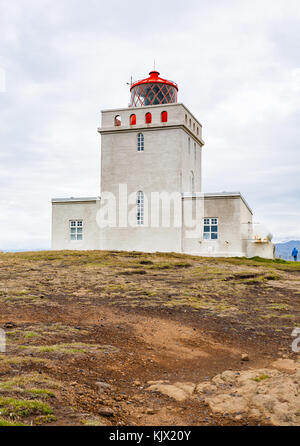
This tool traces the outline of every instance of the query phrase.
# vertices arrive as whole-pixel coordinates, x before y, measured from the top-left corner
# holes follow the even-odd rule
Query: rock
[[[78,384],[75,380],[74,382],[72,382],[71,381],[70,386],[76,386]]]
[[[102,407],[98,410],[98,414],[101,416],[108,417],[112,417],[114,416],[114,412],[111,408],[107,407]]]
[[[158,384],[169,383],[169,381],[165,380],[160,380],[156,381],[148,381],[147,384],[151,385]]]
[[[100,381],[95,383],[98,388],[99,391],[102,392],[106,390],[110,390],[111,389],[111,385],[104,382],[100,382]]]
[[[300,364],[297,364],[294,360],[288,359],[279,359],[275,361],[270,365],[278,370],[290,373],[294,373],[298,370],[296,369],[300,369]]]
[[[213,393],[217,388],[215,384],[210,384],[206,382],[205,382],[197,385],[196,390],[197,393],[205,393],[203,394]]]
[[[17,325],[11,322],[6,322],[8,323],[4,323],[2,326],[3,329],[8,329],[13,328],[17,327],[15,326]]]
[[[146,408],[145,414],[150,415],[154,415],[158,412],[156,410],[149,408],[147,410]]]
[[[240,398],[236,398],[226,394],[221,394],[205,399],[213,413],[223,413],[234,414],[238,412],[242,413],[247,411],[248,403],[246,399],[242,397]]]
[[[254,409],[250,409],[249,414],[248,412],[249,417],[253,418],[258,419],[261,417],[261,413],[258,409],[252,408]]]
[[[162,381],[152,382],[153,384],[146,390],[151,391],[156,391],[166,395],[180,402],[185,400],[191,397],[195,389],[195,384],[191,383],[182,383],[178,382],[174,384],[170,384]]]
[[[141,382],[139,381],[134,381],[133,384],[135,386],[141,386]]]
[[[236,378],[236,376],[234,372],[232,371],[226,370],[228,371],[224,371],[221,375],[221,377],[225,383],[232,384],[235,382]]]
[[[245,353],[241,355],[241,360],[244,361],[249,361],[250,359],[248,354]]]

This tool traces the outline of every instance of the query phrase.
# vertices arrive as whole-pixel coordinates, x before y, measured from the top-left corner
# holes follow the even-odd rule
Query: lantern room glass
[[[154,105],[176,103],[177,101],[177,89],[171,85],[160,83],[148,83],[138,85],[132,88],[131,95],[131,107],[136,107]]]

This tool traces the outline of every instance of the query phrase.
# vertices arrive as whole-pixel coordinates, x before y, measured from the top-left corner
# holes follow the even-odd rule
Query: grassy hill
[[[0,326],[5,330],[7,339],[7,352],[0,355],[0,425],[11,424],[108,425],[112,424],[153,425],[268,424],[268,420],[254,420],[246,416],[242,419],[223,413],[213,413],[196,394],[184,404],[163,394],[149,392],[150,382],[181,383],[185,391],[225,370],[238,370],[259,367],[278,358],[278,354],[291,355],[291,331],[299,325],[300,303],[300,263],[260,259],[220,258],[206,258],[170,253],[106,252],[50,251],[46,252],[0,253]],[[245,352],[250,356],[249,366],[240,359]]]

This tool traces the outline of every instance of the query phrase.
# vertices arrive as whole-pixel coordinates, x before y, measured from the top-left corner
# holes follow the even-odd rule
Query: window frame
[[[145,147],[144,140],[144,134],[142,133],[138,133],[137,138],[137,152],[144,152],[144,145]]]
[[[83,239],[83,220],[81,219],[72,219],[74,220],[69,220],[69,227],[70,233],[69,231],[70,237],[70,241],[82,241]]]
[[[211,241],[215,241],[219,240],[219,218],[217,217],[204,217],[203,220],[203,240]]]
[[[137,226],[143,226],[144,224],[144,192],[140,190],[140,191],[137,192],[136,199],[136,206],[137,204],[136,213],[136,220]]]

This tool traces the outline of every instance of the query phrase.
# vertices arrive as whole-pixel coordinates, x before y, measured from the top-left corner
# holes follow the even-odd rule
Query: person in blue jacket
[[[297,261],[298,251],[295,247],[292,252],[292,255],[294,259],[294,261]]]

